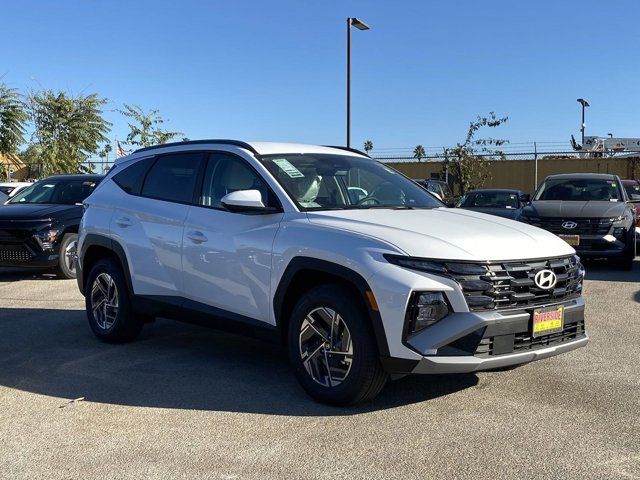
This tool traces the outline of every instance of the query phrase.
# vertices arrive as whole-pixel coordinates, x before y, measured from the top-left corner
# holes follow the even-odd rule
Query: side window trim
[[[244,158],[236,153],[224,150],[206,150],[203,162],[202,173],[202,177],[200,180],[200,188],[196,190],[196,194],[193,205],[197,207],[221,211],[231,213],[227,208],[211,206],[201,204],[200,201],[204,194],[204,181],[206,174],[206,170],[213,154],[218,154],[225,155],[239,161],[257,176],[264,184],[270,195],[275,201],[277,205],[273,209],[268,211],[251,213],[252,214],[268,214],[281,213],[284,211],[280,200],[262,174],[249,162]]]

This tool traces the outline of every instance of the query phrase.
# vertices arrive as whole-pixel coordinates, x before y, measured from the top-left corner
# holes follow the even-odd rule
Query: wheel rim
[[[106,330],[112,327],[115,322],[118,312],[118,290],[114,280],[108,273],[100,273],[93,282],[91,293],[91,308],[95,321],[99,328]]]
[[[308,313],[301,325],[299,335],[299,351],[305,369],[311,378],[317,383],[325,387],[334,387],[340,385],[347,377],[351,369],[353,358],[353,346],[350,331],[344,320],[336,311],[326,307],[319,307]]]
[[[77,246],[77,240],[75,240],[70,242],[66,247],[64,253],[64,259],[65,265],[70,273],[75,274],[76,270]]]

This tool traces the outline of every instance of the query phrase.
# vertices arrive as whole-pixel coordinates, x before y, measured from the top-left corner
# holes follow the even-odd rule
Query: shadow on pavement
[[[0,308],[0,384],[16,389],[67,399],[84,397],[87,401],[136,406],[260,413],[277,415],[318,416],[348,415],[386,409],[436,398],[476,385],[479,379],[474,375],[436,376],[415,376],[389,383],[380,396],[369,404],[349,409],[325,406],[310,399],[299,386],[290,369],[284,352],[279,346],[204,328],[161,319],[145,327],[140,340],[126,345],[103,344],[94,337],[87,324],[84,311],[43,309]]]
[[[11,282],[21,280],[37,279],[42,280],[57,280],[58,278],[54,272],[28,269],[18,269],[14,268],[0,267],[0,283],[7,282]]]
[[[625,282],[640,281],[640,257],[635,260],[634,265],[632,270],[621,270],[611,259],[593,260],[582,259],[586,270],[586,279],[600,281]]]

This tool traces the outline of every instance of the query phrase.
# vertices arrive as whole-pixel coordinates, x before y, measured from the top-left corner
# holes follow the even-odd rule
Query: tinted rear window
[[[149,197],[173,202],[188,203],[192,202],[199,169],[202,157],[202,153],[180,153],[166,155],[159,157],[149,171],[146,176],[142,190],[142,195]]]

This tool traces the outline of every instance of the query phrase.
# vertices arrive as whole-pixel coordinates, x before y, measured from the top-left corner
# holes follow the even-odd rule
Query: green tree
[[[28,111],[34,130],[32,140],[36,147],[32,149],[30,156],[41,164],[38,175],[49,175],[55,173],[73,173],[86,170],[83,164],[90,156],[97,154],[102,144],[108,141],[107,135],[111,124],[104,119],[102,109],[107,101],[95,94],[72,96],[61,91],[45,90],[30,94],[28,98]]]
[[[371,140],[366,140],[364,143],[364,149],[367,154],[373,149],[373,144]]]
[[[422,145],[418,145],[414,148],[413,153],[413,157],[417,159],[418,163],[419,162],[424,158],[425,158],[426,154],[424,147]]]
[[[445,150],[446,159],[443,165],[443,170],[453,175],[457,182],[460,195],[469,190],[482,187],[491,176],[489,167],[492,160],[504,160],[504,153],[498,148],[507,143],[507,140],[491,138],[475,138],[478,131],[483,128],[496,128],[508,121],[508,117],[497,118],[493,111],[487,117],[478,116],[475,121],[470,122],[465,140],[454,147]]]
[[[4,155],[16,153],[20,145],[24,143],[26,130],[25,127],[28,117],[22,97],[15,89],[8,88],[5,84],[0,84],[0,155]],[[8,172],[3,172],[4,176],[8,179]]]
[[[143,147],[166,143],[176,137],[185,135],[182,132],[165,130],[161,127],[164,121],[157,109],[153,109],[146,113],[140,106],[124,104],[124,109],[118,111],[123,115],[129,119],[128,125],[130,130],[124,143],[128,145]]]

